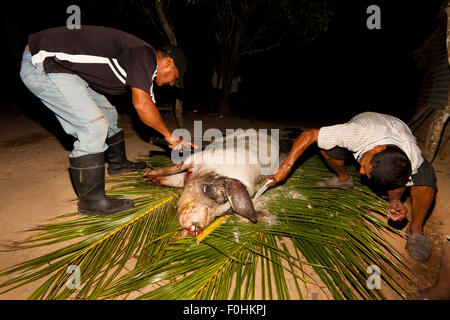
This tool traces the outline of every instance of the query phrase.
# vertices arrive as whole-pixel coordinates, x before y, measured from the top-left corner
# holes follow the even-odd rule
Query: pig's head
[[[245,186],[238,180],[218,175],[214,173],[208,173],[202,175],[196,176],[189,179],[178,202],[178,216],[181,226],[186,229],[188,233],[195,236],[202,232],[203,228],[209,224],[213,219],[229,211],[231,206],[232,211],[244,217],[253,222],[257,222],[257,216],[250,196]]]

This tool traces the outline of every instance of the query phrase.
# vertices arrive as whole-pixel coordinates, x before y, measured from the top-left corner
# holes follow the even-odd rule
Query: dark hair
[[[371,175],[371,180],[380,187],[387,189],[391,189],[405,185],[411,175],[411,163],[404,151],[395,145],[387,145],[384,150],[374,154],[370,162],[372,166]]]

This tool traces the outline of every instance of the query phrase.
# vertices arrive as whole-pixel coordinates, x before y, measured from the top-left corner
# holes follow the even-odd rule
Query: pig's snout
[[[203,229],[200,227],[198,223],[192,223],[192,225],[186,228],[187,231],[189,235],[194,236],[196,236],[202,233]]]
[[[192,201],[180,206],[178,211],[178,215],[179,221],[181,226],[187,230],[190,235],[195,236],[201,233],[203,228],[208,222],[209,218],[208,215],[209,209],[205,206],[200,205],[194,201]]]

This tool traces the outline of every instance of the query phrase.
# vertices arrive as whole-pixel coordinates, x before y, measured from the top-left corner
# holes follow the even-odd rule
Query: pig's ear
[[[230,203],[233,210],[238,214],[250,220],[251,222],[256,223],[257,221],[257,214],[255,211],[252,200],[244,184],[242,184],[239,180],[230,178],[226,178],[225,182],[227,197]]]

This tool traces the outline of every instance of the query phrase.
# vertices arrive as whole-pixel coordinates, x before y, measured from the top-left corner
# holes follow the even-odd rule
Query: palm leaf
[[[123,175],[110,181],[118,184],[108,191],[108,195],[134,198],[137,206],[130,211],[107,217],[80,217],[74,214],[61,217],[68,221],[47,224],[32,230],[41,232],[19,245],[16,249],[29,248],[68,241],[72,243],[61,249],[1,271],[0,276],[10,277],[0,287],[10,290],[45,277],[46,281],[29,297],[33,299],[110,299],[125,298],[132,293],[141,293],[138,299],[280,299],[305,298],[305,288],[313,286],[331,299],[384,299],[383,290],[371,290],[366,286],[367,266],[378,265],[384,282],[400,294],[404,294],[397,279],[407,280],[406,269],[397,253],[381,235],[382,231],[397,232],[380,219],[386,210],[386,201],[378,197],[366,186],[362,185],[355,171],[350,171],[357,187],[352,191],[313,186],[316,181],[329,178],[331,174],[316,155],[299,167],[282,187],[267,191],[259,206],[274,216],[273,220],[251,224],[239,221],[233,216],[225,216],[216,220],[197,238],[181,236],[176,217],[175,205],[178,194],[176,190],[158,187],[142,182],[141,173]],[[66,287],[69,275],[66,271],[69,265],[77,265],[81,271],[81,287],[76,291]],[[147,160],[151,167],[169,164],[170,159],[163,157],[153,157]]]
[[[139,193],[146,196],[135,199],[136,207],[128,211],[107,217],[95,216],[86,216],[73,220],[40,226],[32,230],[42,232],[28,239],[14,249],[23,249],[48,245],[80,238],[77,242],[37,258],[6,269],[1,271],[0,276],[15,275],[0,285],[2,288],[12,286],[8,291],[37,280],[48,275],[53,275],[31,295],[30,299],[44,298],[49,299],[66,299],[74,293],[67,285],[70,275],[67,271],[68,266],[78,266],[81,271],[81,283],[85,284],[75,293],[75,298],[94,298],[101,290],[102,286],[107,284],[125,269],[132,259],[135,265],[144,264],[158,257],[160,250],[169,239],[180,230],[177,222],[174,208],[178,194],[173,190],[155,187],[149,188],[147,184],[140,182],[142,175],[131,175],[136,184],[122,183],[109,192],[109,196],[134,196]],[[119,177],[115,182],[122,182]],[[64,218],[74,215],[65,215]]]

